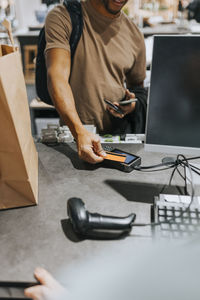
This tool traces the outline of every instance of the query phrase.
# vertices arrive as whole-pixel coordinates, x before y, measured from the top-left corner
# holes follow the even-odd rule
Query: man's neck
[[[94,9],[102,15],[109,18],[113,19],[119,16],[120,15],[120,11],[118,14],[113,14],[109,12],[108,12],[103,3],[101,0],[88,0],[92,5]]]

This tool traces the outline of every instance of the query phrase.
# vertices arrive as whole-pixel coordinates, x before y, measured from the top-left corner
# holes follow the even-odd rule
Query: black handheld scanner
[[[131,214],[126,217],[120,217],[106,216],[96,213],[91,213],[86,210],[84,202],[79,198],[69,198],[67,205],[68,215],[71,223],[73,227],[74,231],[80,235],[87,237],[116,238],[116,234],[109,235],[109,233],[117,232],[118,236],[130,231],[135,220],[136,216],[135,214]]]

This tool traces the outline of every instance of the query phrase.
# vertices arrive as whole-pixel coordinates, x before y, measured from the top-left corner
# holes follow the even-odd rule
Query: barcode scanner
[[[120,217],[106,216],[96,213],[91,213],[86,210],[84,202],[79,198],[70,198],[67,203],[67,209],[69,218],[75,232],[79,235],[84,237],[101,238],[109,239],[113,238],[117,238],[122,235],[129,233],[136,218],[136,214],[132,213],[126,217]]]

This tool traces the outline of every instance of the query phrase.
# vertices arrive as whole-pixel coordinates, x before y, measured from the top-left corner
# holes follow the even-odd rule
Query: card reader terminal
[[[116,148],[108,147],[104,147],[104,149],[109,155],[110,159],[106,159],[105,157],[104,163],[110,167],[112,167],[120,170],[126,172],[130,172],[137,166],[141,165],[141,157],[135,155]],[[125,154],[125,158],[124,156]]]

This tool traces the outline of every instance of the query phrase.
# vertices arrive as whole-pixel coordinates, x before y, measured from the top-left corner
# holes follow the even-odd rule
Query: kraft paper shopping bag
[[[33,205],[37,203],[38,199],[38,156],[31,133],[31,124],[25,83],[22,69],[20,53],[12,47],[7,45],[0,45],[0,209],[5,209]]]

